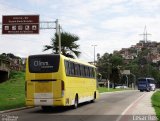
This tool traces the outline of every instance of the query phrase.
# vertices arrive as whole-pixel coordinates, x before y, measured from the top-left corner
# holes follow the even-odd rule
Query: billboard
[[[5,15],[3,16],[2,17],[2,34],[39,34],[39,15]]]

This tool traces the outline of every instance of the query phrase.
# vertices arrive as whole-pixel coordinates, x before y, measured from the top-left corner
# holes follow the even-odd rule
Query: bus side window
[[[69,66],[68,68],[69,64],[68,61],[65,61],[65,69],[66,75],[69,75]]]
[[[74,76],[75,76],[75,65],[72,61],[71,63],[71,75]]]
[[[79,64],[76,64],[76,76],[80,77],[80,69],[79,66],[80,68]]]
[[[90,76],[88,74],[88,67],[87,66],[85,67],[86,73],[86,77]]]
[[[72,74],[71,66],[71,62],[68,62],[68,68],[70,77]]]
[[[84,77],[86,77],[86,71],[85,66],[83,66],[84,72]]]
[[[92,78],[92,69],[93,68],[89,67],[90,78]]]
[[[89,66],[88,68],[87,66],[87,77],[90,78]]]
[[[94,68],[91,68],[92,78],[94,78],[93,69]]]
[[[77,65],[78,64],[74,63],[74,76],[77,76]]]
[[[75,69],[75,76],[78,76],[78,64],[75,63],[74,65]]]
[[[79,78],[81,75],[80,68],[80,64],[77,64],[77,69]]]
[[[82,65],[80,65],[81,75],[82,77],[86,76],[84,74],[84,66]]]
[[[93,79],[94,77],[95,79],[95,68],[92,68]]]
[[[88,75],[89,79],[91,76],[90,71],[90,67],[88,67]]]
[[[85,76],[88,77],[88,68],[89,67],[85,66]]]

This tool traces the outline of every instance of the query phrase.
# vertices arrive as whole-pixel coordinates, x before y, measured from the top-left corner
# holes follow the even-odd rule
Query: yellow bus
[[[26,105],[29,106],[41,106],[43,110],[47,109],[52,106],[72,106],[77,109],[79,103],[90,101],[94,102],[95,100],[98,96],[97,86],[96,75],[96,67],[88,63],[85,63],[76,59],[72,59],[64,56],[63,55],[53,54],[46,54],[42,55],[32,55],[28,57],[26,65]]]

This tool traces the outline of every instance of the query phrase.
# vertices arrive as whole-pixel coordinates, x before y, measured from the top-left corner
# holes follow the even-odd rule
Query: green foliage
[[[98,71],[98,72],[102,74],[102,78],[104,79],[105,77],[105,79],[109,77],[107,76],[111,74],[111,64],[109,62],[110,55],[107,53],[106,53],[101,57],[99,59],[97,63]]]
[[[20,59],[20,57],[13,55],[15,54],[9,53],[2,53],[1,55],[0,53],[0,58],[5,59],[10,59],[8,58],[16,59]]]
[[[23,72],[17,72],[13,71],[15,72],[11,72],[11,75],[9,80],[5,82],[1,83],[0,84],[0,110],[5,110],[15,108],[21,107],[25,106],[25,78],[24,80],[25,76],[25,73]]]
[[[120,65],[121,67],[124,63],[124,61],[122,57],[118,55],[114,54],[113,55],[111,54],[106,53],[98,60],[97,64],[98,68],[98,72],[102,74],[102,78],[106,78],[105,79],[109,78],[114,84],[119,82],[121,80],[120,77]]]
[[[77,57],[79,56],[81,52],[77,50],[79,49],[79,45],[76,44],[76,43],[79,39],[79,37],[73,34],[65,32],[62,32],[61,35],[61,50],[63,55],[68,56],[74,58],[74,54],[73,56],[74,53]],[[58,46],[59,46],[58,44],[59,40],[57,34],[55,34],[55,35],[51,40],[51,45],[45,45],[43,51],[49,50],[52,49],[53,51],[53,52],[57,54],[59,50]],[[70,54],[71,53],[73,54]]]
[[[158,121],[160,121],[160,91],[157,91],[157,92],[153,94],[151,98],[152,102],[152,106],[154,107],[156,114],[156,115],[158,119]]]
[[[122,57],[117,55],[112,55],[110,58],[110,63],[112,63],[112,66],[116,67],[122,65],[123,65],[124,61]]]

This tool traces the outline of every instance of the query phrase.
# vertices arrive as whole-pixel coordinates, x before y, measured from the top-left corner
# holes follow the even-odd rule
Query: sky
[[[142,34],[146,25],[147,27],[147,32],[151,34],[148,38],[149,40],[154,41],[160,42],[159,36],[160,22],[160,0],[22,0],[0,0],[0,24],[2,21],[2,15],[40,15],[40,21],[54,21],[58,19],[60,24],[62,27],[62,31],[69,32],[76,35],[81,39],[76,43],[80,45],[79,51],[81,51],[80,59],[86,61],[93,61],[94,57],[94,47],[91,45],[97,45],[95,48],[95,54],[100,53],[101,57],[105,53],[113,53],[114,50],[119,50],[122,48],[128,48],[132,45],[134,45],[138,42],[144,38],[139,34]],[[54,36],[55,30],[40,30],[40,33],[35,35],[3,35],[0,28],[0,53],[12,53],[21,57],[26,57],[30,55],[51,53],[51,51],[42,52],[43,46],[51,44],[51,38]]]

